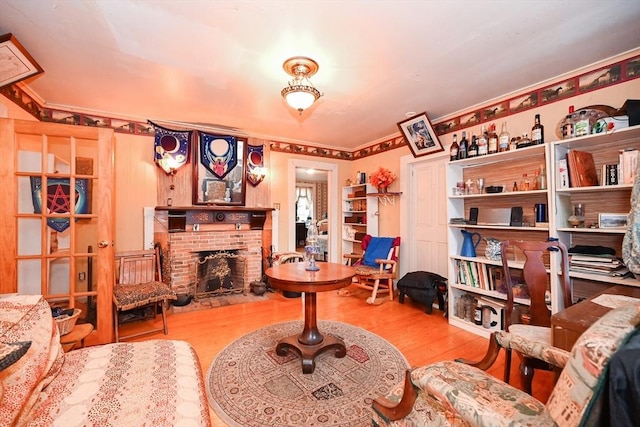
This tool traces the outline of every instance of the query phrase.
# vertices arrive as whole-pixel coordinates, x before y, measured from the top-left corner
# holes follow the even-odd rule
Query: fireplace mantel
[[[183,232],[187,230],[187,225],[222,224],[249,224],[250,230],[262,230],[266,219],[267,212],[272,211],[272,208],[245,207],[229,206],[157,206],[154,210],[162,212],[167,212],[169,232]]]

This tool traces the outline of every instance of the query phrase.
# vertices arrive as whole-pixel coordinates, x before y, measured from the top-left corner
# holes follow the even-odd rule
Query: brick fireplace
[[[246,294],[250,291],[250,282],[261,279],[262,273],[262,253],[265,211],[250,211],[239,209],[175,208],[160,208],[156,209],[156,224],[154,228],[154,239],[161,244],[163,255],[163,272],[164,280],[169,283],[172,289],[178,293],[186,293],[196,296],[197,271],[203,257],[216,252],[230,252],[242,258],[242,268],[245,273],[234,277],[234,288]]]

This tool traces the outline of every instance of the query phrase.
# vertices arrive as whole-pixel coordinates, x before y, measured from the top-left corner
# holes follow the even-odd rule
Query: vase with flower
[[[385,168],[381,167],[371,175],[371,184],[377,188],[379,193],[386,193],[388,188],[397,178],[396,174]]]

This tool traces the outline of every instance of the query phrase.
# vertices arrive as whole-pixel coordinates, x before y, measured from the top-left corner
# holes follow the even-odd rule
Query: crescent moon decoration
[[[200,140],[199,149],[200,147],[200,163],[210,172],[219,179],[223,179],[226,175],[234,169],[238,161],[238,143],[235,137],[231,136],[223,136],[208,134],[203,132],[199,132]]]
[[[148,123],[155,129],[154,152],[154,159],[157,165],[168,174],[173,174],[188,162],[189,156],[189,148],[191,139],[192,131],[177,131],[162,127],[148,120]]]
[[[264,145],[256,146],[248,145],[247,148],[248,149],[247,176],[248,181],[253,185],[256,186],[264,179]]]

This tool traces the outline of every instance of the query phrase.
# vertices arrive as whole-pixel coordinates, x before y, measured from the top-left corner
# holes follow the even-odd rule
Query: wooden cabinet
[[[361,253],[361,240],[367,234],[374,236],[378,236],[378,198],[374,196],[367,196],[367,194],[375,192],[375,188],[370,184],[360,184],[343,187],[342,192],[342,254]]]
[[[599,134],[548,143],[515,150],[451,162],[447,165],[449,278],[449,323],[487,337],[492,330],[500,328],[500,321],[488,329],[475,323],[473,314],[465,313],[459,300],[466,295],[475,300],[487,298],[495,302],[497,309],[506,297],[494,289],[492,272],[499,271],[500,262],[485,257],[486,239],[543,241],[549,238],[558,238],[569,248],[579,245],[600,245],[614,248],[618,257],[622,256],[621,247],[626,228],[598,228],[599,215],[603,213],[627,214],[630,209],[631,184],[559,188],[562,181],[556,166],[559,160],[565,159],[569,150],[587,151],[592,154],[600,184],[602,166],[618,162],[619,150],[640,149],[640,125],[605,134]],[[590,297],[614,285],[622,285],[640,287],[640,281],[630,277],[622,278],[571,271],[574,299]],[[549,304],[553,314],[563,309],[558,276],[559,260],[551,256],[546,262],[550,275]],[[476,248],[476,257],[460,256],[463,242],[463,232],[478,233],[483,237]],[[576,203],[582,203],[585,209],[584,227],[574,228],[568,223]],[[514,226],[511,216],[508,223],[500,216],[513,208],[522,208],[522,225]],[[515,251],[509,254],[509,266],[512,271],[522,270],[524,255]],[[484,186],[503,186],[504,191],[493,194],[478,191],[477,181],[484,178]],[[547,222],[536,222],[536,205],[546,205]],[[471,208],[478,211],[478,224],[469,224]],[[536,175],[544,177],[545,189],[533,185]],[[528,300],[517,297],[516,303],[526,307]],[[461,267],[472,275],[471,280],[461,275]],[[470,191],[461,190],[464,184],[473,184]],[[525,180],[529,180],[529,187],[522,185]],[[492,213],[488,218],[482,212]]]

